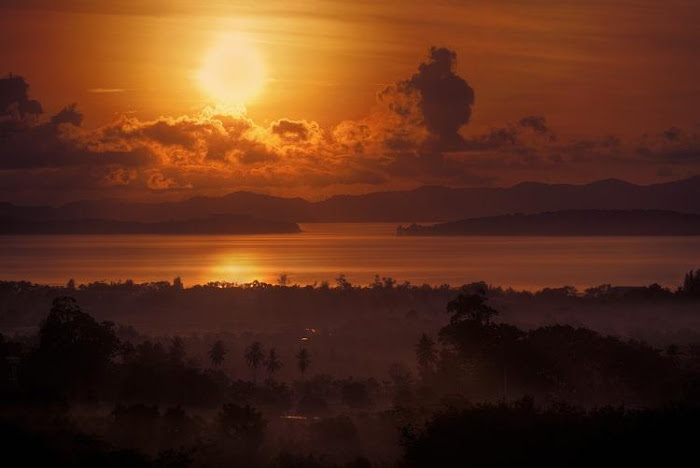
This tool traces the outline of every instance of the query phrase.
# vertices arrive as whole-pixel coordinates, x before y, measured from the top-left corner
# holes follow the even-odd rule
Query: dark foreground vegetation
[[[279,467],[382,466],[589,466],[595,463],[655,463],[667,465],[694,455],[700,400],[700,342],[691,341],[659,347],[641,341],[606,335],[584,327],[558,324],[522,327],[503,320],[496,299],[523,293],[493,290],[482,284],[424,291],[425,297],[444,297],[439,328],[417,332],[403,350],[410,358],[387,365],[383,372],[347,373],[383,352],[358,336],[354,342],[346,341],[331,347],[334,333],[308,328],[302,336],[284,333],[231,335],[163,335],[97,319],[78,303],[92,287],[102,292],[101,301],[107,307],[110,287],[140,291],[145,285],[114,285],[50,288],[17,283],[3,283],[3,308],[7,312],[11,298],[40,291],[50,303],[36,327],[0,335],[0,439],[5,460],[21,459],[24,466],[275,466]],[[657,287],[617,290],[611,287],[594,288],[580,295],[570,290],[543,291],[540,296],[619,305],[658,301],[667,307],[683,303],[699,311],[700,272],[690,272],[677,292]],[[422,288],[398,287],[387,279],[367,288],[355,288],[340,280],[335,288],[298,288],[297,294],[319,295],[332,304],[383,301],[384,307],[401,307],[400,296],[420,293]],[[185,288],[178,282],[161,286],[160,295],[188,300],[185,292],[204,294],[208,289]],[[237,293],[291,295],[295,287],[259,285],[243,288]],[[430,322],[415,319],[416,311],[403,311],[402,321],[417,321],[411,332]],[[352,367],[343,361],[356,350],[360,364]],[[393,346],[402,346],[390,339],[380,316],[376,322]],[[331,351],[344,357],[338,362]]]

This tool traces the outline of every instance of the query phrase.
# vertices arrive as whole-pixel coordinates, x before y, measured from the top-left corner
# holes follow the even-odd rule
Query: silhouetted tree
[[[498,311],[486,304],[487,299],[484,295],[474,294],[469,295],[465,294],[459,294],[456,298],[448,303],[447,308],[447,312],[452,314],[451,322],[455,323],[464,320],[469,320],[474,321],[480,324],[486,324],[490,323],[491,319],[498,314]]]
[[[118,348],[119,342],[115,334],[112,323],[108,322],[99,323],[86,313],[82,312],[75,299],[71,297],[59,297],[53,300],[51,311],[40,327],[40,342],[37,352],[42,374],[40,378],[45,379],[51,384],[61,389],[82,392],[92,390],[104,375]]]
[[[352,285],[347,279],[345,274],[340,274],[336,279],[336,284],[338,289],[344,290],[348,290],[352,289]]]
[[[179,277],[175,277],[173,281],[173,288],[177,290],[181,290],[184,289],[184,285],[181,278],[178,276]]]
[[[682,290],[684,294],[691,296],[700,296],[700,269],[695,271],[691,270],[685,275]]]
[[[281,274],[278,278],[277,282],[280,287],[285,287],[288,285],[289,279],[287,274],[285,273],[286,274]]]
[[[463,285],[460,289],[462,294],[471,295],[478,295],[484,297],[486,297],[489,292],[489,286],[483,281],[478,282],[471,282],[473,283]]]
[[[168,353],[170,359],[173,364],[182,364],[184,360],[185,354],[185,346],[184,341],[181,337],[177,336],[172,339]]]
[[[421,375],[424,379],[433,373],[435,363],[437,359],[437,353],[434,340],[425,333],[423,333],[416,347],[416,356],[418,364],[418,368]]]
[[[282,366],[282,365],[277,356],[275,348],[271,348],[268,354],[265,364],[267,370],[270,377],[272,377]]]
[[[310,359],[310,354],[306,348],[301,348],[297,355],[296,355],[298,367],[303,377],[311,362]]]
[[[601,285],[594,287],[589,288],[585,290],[586,297],[595,298],[602,298],[608,295],[613,289],[612,284],[601,284]]]
[[[212,346],[209,351],[209,358],[211,363],[216,366],[220,366],[224,362],[226,351],[224,344],[221,340],[217,340]]]
[[[578,291],[575,287],[571,286],[564,286],[559,288],[544,288],[536,293],[536,296],[553,299],[562,298],[572,298],[578,296]]]
[[[247,347],[245,353],[245,358],[247,366],[251,368],[253,372],[253,380],[255,384],[257,381],[257,370],[264,361],[265,356],[263,350],[261,343],[256,341]]]
[[[413,402],[413,393],[412,389],[413,385],[413,379],[410,371],[401,364],[399,363],[393,363],[389,368],[388,373],[391,380],[394,391],[394,405],[400,407],[409,407]]]

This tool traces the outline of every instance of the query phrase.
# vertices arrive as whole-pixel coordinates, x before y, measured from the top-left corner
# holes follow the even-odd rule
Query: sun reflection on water
[[[220,254],[214,261],[211,266],[209,276],[218,280],[223,281],[239,283],[249,283],[256,280],[261,281],[269,281],[269,272],[264,272],[260,267],[254,254],[248,253],[229,253]]]

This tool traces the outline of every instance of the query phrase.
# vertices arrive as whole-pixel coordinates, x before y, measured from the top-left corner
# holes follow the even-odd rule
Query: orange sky
[[[88,1],[8,0],[0,3],[0,69],[23,76],[30,85],[30,97],[41,102],[45,120],[73,102],[83,117],[80,142],[91,141],[90,152],[107,144],[84,132],[98,132],[128,117],[144,127],[161,118],[202,122],[202,109],[219,103],[201,87],[196,78],[207,53],[225,33],[244,36],[266,64],[263,90],[246,104],[246,117],[256,127],[254,140],[274,154],[274,166],[230,168],[228,177],[213,183],[210,173],[223,169],[202,166],[203,160],[178,166],[178,150],[151,142],[111,144],[110,150],[145,148],[155,154],[162,168],[120,165],[117,161],[102,170],[107,174],[135,172],[121,190],[93,187],[79,193],[60,192],[67,198],[102,195],[102,188],[111,196],[163,196],[145,183],[157,173],[177,189],[176,198],[193,192],[218,193],[240,188],[317,197],[331,193],[352,192],[435,183],[452,185],[516,183],[521,180],[578,182],[614,176],[644,183],[697,173],[700,90],[700,61],[696,60],[700,39],[700,8],[697,2],[681,0],[570,1],[538,0],[415,2],[246,1],[240,2],[177,0]],[[403,169],[396,172],[361,161],[350,169],[342,149],[328,139],[342,122],[377,121],[383,110],[377,110],[377,93],[392,84],[412,77],[432,46],[447,47],[458,55],[453,72],[467,81],[476,94],[470,121],[459,132],[482,143],[448,152],[440,148],[441,157],[466,162],[464,178],[414,177]],[[491,156],[495,145],[483,143],[494,128],[516,132],[520,119],[530,116],[545,116],[548,135],[522,136],[527,150],[510,148],[510,155],[495,162]],[[324,142],[291,149],[270,137],[272,127],[280,119],[318,124]],[[512,158],[532,151],[548,161],[594,159],[589,165],[545,167]],[[629,161],[633,154],[646,154],[640,147],[673,153],[670,160],[655,160],[644,167]],[[659,142],[655,138],[673,126],[683,138]],[[600,150],[612,136],[622,141],[612,155]],[[9,187],[1,198],[22,200],[28,197]],[[388,158],[384,147],[373,157]],[[593,140],[595,148],[580,154]],[[142,191],[133,190],[140,179]],[[58,178],[54,190],[62,190]]]

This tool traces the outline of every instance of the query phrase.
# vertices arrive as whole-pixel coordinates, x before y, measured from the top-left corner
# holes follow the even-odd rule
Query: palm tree
[[[257,380],[257,370],[259,366],[263,363],[264,359],[264,354],[263,349],[261,343],[256,341],[247,347],[245,353],[245,357],[247,365],[253,370],[253,378],[255,384]]]
[[[420,373],[424,378],[431,374],[433,370],[433,367],[437,359],[437,352],[435,349],[435,341],[425,333],[423,333],[416,347],[416,356]]]
[[[265,365],[270,377],[272,377],[282,366],[281,362],[278,360],[275,348],[271,348],[269,352]]]
[[[303,377],[311,362],[310,359],[310,354],[306,348],[301,348],[297,355],[296,355],[298,367]]]
[[[223,362],[225,358],[226,350],[224,344],[220,339],[214,343],[209,351],[209,358],[211,363],[216,366],[220,366]]]

